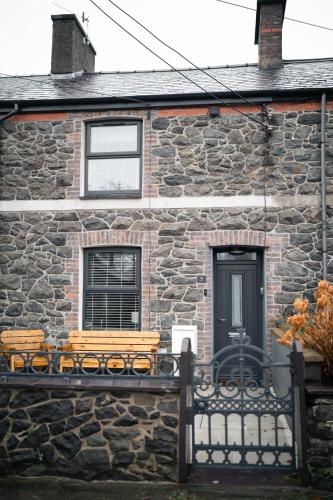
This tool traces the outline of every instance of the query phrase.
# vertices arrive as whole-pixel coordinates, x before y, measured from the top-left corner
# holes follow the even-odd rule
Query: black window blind
[[[134,330],[140,329],[140,254],[137,249],[110,249],[108,250],[87,250],[85,256],[85,289],[84,312],[84,328],[89,329]]]

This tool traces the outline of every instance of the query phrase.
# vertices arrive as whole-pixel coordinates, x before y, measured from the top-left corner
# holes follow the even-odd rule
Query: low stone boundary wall
[[[308,386],[306,392],[307,418],[308,469],[310,482],[320,489],[333,491],[333,386],[329,387]]]
[[[36,389],[8,388],[0,387],[0,475],[18,474],[24,476],[56,475],[91,480],[95,479],[176,481],[177,477],[178,419],[179,409],[179,393],[170,394],[162,389],[157,392],[143,392],[124,390],[110,390]]]

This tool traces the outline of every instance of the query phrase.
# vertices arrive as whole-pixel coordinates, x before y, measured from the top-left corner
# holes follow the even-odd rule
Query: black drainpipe
[[[14,104],[14,109],[12,111],[5,115],[0,117],[0,123],[4,122],[6,120],[12,116],[17,114],[19,111],[19,107],[17,103]]]
[[[322,276],[324,280],[327,280],[327,224],[326,201],[326,94],[327,93],[323,92],[321,98],[321,201],[322,223]]]

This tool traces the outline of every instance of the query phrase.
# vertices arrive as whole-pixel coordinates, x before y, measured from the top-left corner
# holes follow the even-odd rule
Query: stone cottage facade
[[[260,64],[209,69],[215,80],[197,70],[182,71],[217,97],[208,97],[174,71],[127,73],[94,73],[94,49],[78,38],[73,65],[64,67],[66,59],[58,49],[67,42],[61,30],[83,30],[74,15],[53,16],[54,30],[51,76],[0,79],[1,241],[1,308],[0,329],[41,328],[54,337],[65,338],[70,329],[118,329],[159,330],[163,346],[170,347],[172,324],[197,324],[199,353],[207,359],[243,328],[258,346],[270,347],[269,329],[299,294],[310,297],[318,280],[322,278],[321,137],[322,95],[325,91],[328,278],[333,277],[333,60],[281,61],[282,18],[269,17],[259,9],[284,9],[285,2],[260,2],[256,29]],[[216,82],[216,78],[241,94],[248,102],[236,97]],[[8,115],[18,103],[18,111]]]

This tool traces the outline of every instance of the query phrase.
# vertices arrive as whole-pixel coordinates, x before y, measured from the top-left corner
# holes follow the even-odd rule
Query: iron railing
[[[51,376],[56,375],[90,377],[122,377],[126,376],[171,378],[179,375],[180,354],[167,353],[135,352],[78,352],[42,351],[7,350],[0,352],[0,376],[32,375]]]

